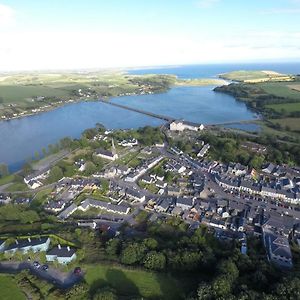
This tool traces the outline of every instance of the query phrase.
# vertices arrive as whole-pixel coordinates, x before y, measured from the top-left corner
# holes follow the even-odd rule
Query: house
[[[263,172],[269,174],[270,174],[275,170],[276,166],[274,164],[270,163],[266,165],[262,168],[262,170]]]
[[[205,156],[205,155],[208,151],[210,149],[210,145],[209,144],[205,144],[201,149],[199,153],[198,152],[197,157],[201,157],[201,158]]]
[[[78,208],[76,204],[72,203],[74,204],[72,204],[60,213],[57,217],[61,219],[66,219],[78,209],[76,208]]]
[[[181,189],[176,187],[169,186],[168,189],[167,193],[169,197],[170,196],[180,196],[181,192]]]
[[[86,211],[91,207],[108,211],[109,212],[121,214],[128,214],[130,210],[130,207],[122,205],[118,205],[107,202],[102,201],[89,198],[85,200],[81,202],[81,203],[78,207],[79,210]]]
[[[141,180],[143,182],[147,184],[149,184],[153,183],[154,179],[151,177],[147,175],[146,175],[142,177]]]
[[[134,200],[137,200],[141,202],[144,202],[146,198],[145,195],[145,194],[138,190],[130,188],[127,188],[125,194],[128,197]]]
[[[5,240],[1,240],[0,238],[0,253],[4,251],[5,247]]]
[[[59,244],[58,246],[52,249],[46,253],[46,260],[50,262],[56,261],[61,264],[67,264],[76,259],[76,251],[68,246],[62,246]]]
[[[120,166],[118,166],[114,169],[116,169],[116,174],[120,176],[121,175],[128,175],[130,172],[131,168],[130,168],[126,166],[118,165]]]
[[[204,125],[202,124],[198,124],[182,120],[176,120],[172,122],[171,122],[169,126],[170,130],[173,131],[182,131],[187,130],[196,131],[200,131],[204,129]]]
[[[180,197],[176,199],[176,205],[177,207],[181,207],[183,210],[187,210],[192,208],[194,203],[193,199],[191,198],[186,198]]]
[[[11,198],[9,195],[1,194],[0,195],[0,204],[6,204],[10,203],[12,199]]]
[[[158,180],[155,185],[159,188],[164,189],[167,185],[167,183],[162,181]]]
[[[157,210],[155,211],[162,212],[167,212],[170,207],[174,205],[174,198],[172,197],[165,197],[167,198],[163,197],[165,198],[160,198],[156,205],[153,207]]]
[[[29,175],[24,178],[24,181],[30,189],[35,189],[41,186],[42,184],[41,180],[46,179],[50,172],[50,168],[46,168],[39,171],[34,172],[34,173]]]
[[[124,140],[118,143],[118,145],[125,147],[131,147],[136,146],[138,145],[138,141],[134,138],[126,140]]]
[[[263,239],[264,243],[267,253],[269,261],[282,268],[291,268],[293,267],[292,256],[291,250],[289,245],[288,238],[278,234],[271,230],[264,228],[263,231]]]
[[[50,242],[50,238],[48,237],[45,237],[41,238],[30,238],[17,240],[12,244],[9,245],[5,248],[4,253],[9,254],[13,254],[17,251],[22,251],[20,252],[26,253],[30,251],[36,252],[47,251],[49,247]]]
[[[118,158],[118,155],[114,152],[107,150],[99,148],[99,149],[96,150],[96,156],[106,159],[114,161]]]

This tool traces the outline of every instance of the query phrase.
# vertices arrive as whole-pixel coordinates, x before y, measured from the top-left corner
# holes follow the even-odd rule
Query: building
[[[209,144],[205,144],[201,149],[199,153],[198,152],[197,157],[201,157],[201,158],[205,156],[205,155],[208,151],[210,149],[210,145]]]
[[[64,210],[58,215],[58,218],[62,219],[66,219],[78,209],[76,208],[78,208],[76,204],[72,203],[74,204],[72,204]]]
[[[187,210],[192,208],[194,203],[193,204],[193,199],[191,198],[186,198],[180,197],[176,199],[176,207],[180,207],[184,210]]]
[[[182,120],[176,120],[172,122],[171,122],[169,127],[171,131],[182,131],[187,130],[196,131],[200,131],[204,129],[204,125],[202,124],[198,124]]]
[[[17,240],[12,244],[9,245],[5,248],[4,253],[9,254],[13,254],[17,251],[22,251],[20,252],[26,253],[30,251],[36,252],[47,251],[49,247],[50,242],[50,238],[48,237],[44,237],[42,238],[29,238],[25,239]]]
[[[99,148],[99,149],[96,150],[96,156],[106,159],[114,161],[118,158],[118,155],[115,153],[114,153],[111,151]]]
[[[41,170],[29,175],[24,178],[24,181],[30,189],[35,189],[43,185],[44,184],[40,181],[47,178],[50,172],[50,169],[48,168]]]
[[[0,253],[4,251],[5,247],[5,240],[1,240],[0,238]]]
[[[58,245],[58,246],[52,249],[46,253],[46,260],[50,262],[56,261],[61,264],[67,264],[76,259],[76,251],[68,246],[64,246]]]
[[[81,202],[80,206],[77,208],[83,211],[87,211],[91,207],[108,211],[109,212],[121,214],[128,214],[130,211],[130,207],[125,206],[121,205],[116,205],[111,203],[98,200],[94,200],[94,199],[89,198]]]
[[[117,155],[114,143],[114,140],[112,140],[112,151],[107,150],[100,148],[96,150],[96,156],[101,157],[105,159],[111,160],[114,161],[117,159],[118,159],[118,153]]]
[[[264,243],[267,253],[269,261],[282,268],[293,268],[292,255],[291,251],[287,237],[278,234],[273,231],[266,228],[264,228],[263,231],[263,239]]]
[[[146,198],[144,194],[140,191],[135,189],[129,188],[127,188],[125,193],[127,197],[132,198],[130,199],[141,201],[139,202],[144,202]]]

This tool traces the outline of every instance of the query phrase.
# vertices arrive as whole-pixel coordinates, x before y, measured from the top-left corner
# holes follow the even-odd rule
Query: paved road
[[[58,270],[51,267],[46,271],[42,270],[42,268],[36,269],[31,262],[18,262],[6,261],[4,262],[0,262],[0,273],[16,273],[20,272],[24,270],[29,270],[33,274],[40,278],[49,282],[60,288],[66,289],[71,287],[83,279],[83,275],[77,275],[73,274],[73,270],[67,273],[64,273]]]

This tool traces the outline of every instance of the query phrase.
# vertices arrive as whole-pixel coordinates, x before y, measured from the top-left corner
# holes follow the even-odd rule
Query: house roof
[[[62,246],[60,249],[58,245],[57,247],[54,248],[47,252],[47,255],[58,256],[56,257],[64,258],[68,258],[72,257],[75,253],[76,252],[75,249],[66,246]]]
[[[36,238],[22,239],[18,240],[14,243],[8,246],[7,246],[5,250],[21,249],[23,248],[32,247],[45,244],[49,238],[48,237],[45,237],[41,238]]]

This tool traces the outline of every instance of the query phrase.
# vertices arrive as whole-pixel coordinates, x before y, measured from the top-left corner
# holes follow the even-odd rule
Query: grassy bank
[[[26,299],[25,295],[21,292],[14,280],[12,276],[0,274],[0,299],[3,300],[24,300]]]
[[[107,286],[108,285],[114,288],[120,295],[131,298],[137,296],[154,299],[168,299],[172,300],[179,299],[183,299],[184,291],[183,283],[178,281],[166,274],[162,274],[138,270],[131,270],[115,266],[99,265],[97,266],[87,266],[84,268],[86,272],[85,278],[90,287],[92,292],[101,287]]]

